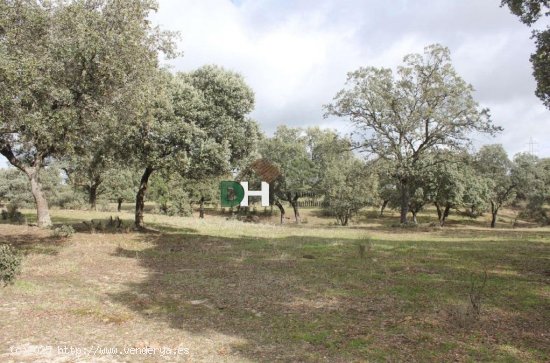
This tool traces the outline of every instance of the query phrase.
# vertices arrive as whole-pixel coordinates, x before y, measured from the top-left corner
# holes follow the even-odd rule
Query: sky
[[[159,10],[150,18],[163,29],[179,31],[181,36],[178,45],[184,56],[169,62],[175,71],[190,71],[206,64],[216,64],[242,74],[255,93],[257,106],[251,115],[267,135],[271,135],[279,124],[304,127],[317,125],[347,133],[353,130],[345,119],[323,118],[323,105],[330,103],[337,91],[343,88],[347,73],[363,66],[396,67],[407,53],[421,53],[426,45],[438,43],[449,47],[455,69],[476,90],[474,96],[481,106],[490,108],[493,122],[505,130],[495,138],[473,134],[474,146],[491,143],[502,143],[510,155],[531,150],[529,144],[533,140],[533,151],[540,157],[550,157],[550,112],[534,94],[535,83],[529,58],[535,49],[530,29],[506,8],[500,8],[500,0],[294,0],[159,0]],[[544,18],[536,27],[542,27],[548,22]],[[6,162],[0,159],[0,167]]]
[[[511,156],[518,152],[529,151],[529,143],[532,137],[534,153],[542,157],[550,156],[550,132],[550,112],[534,94],[535,84],[529,59],[535,48],[530,36],[532,31],[507,9],[499,7],[501,0],[314,0],[159,0],[159,12],[153,16],[153,21],[163,28],[180,32],[179,50],[183,51],[183,57],[170,62],[174,70],[188,71],[206,64],[217,64],[242,74],[256,94],[256,107],[251,116],[258,121],[265,133],[269,135],[281,124],[304,127],[318,125],[349,133],[353,127],[344,119],[324,119],[322,106],[331,102],[337,91],[343,88],[347,73],[363,66],[396,67],[407,53],[421,53],[426,45],[438,43],[449,47],[454,65],[458,73],[476,89],[474,96],[481,106],[490,108],[494,123],[505,128],[496,138],[474,135],[474,146],[490,143],[502,143]]]

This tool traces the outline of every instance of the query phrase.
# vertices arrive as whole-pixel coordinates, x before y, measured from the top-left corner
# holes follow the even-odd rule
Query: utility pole
[[[528,144],[527,144],[529,147],[529,154],[534,156],[535,154],[535,145],[538,145],[538,143],[534,142],[533,138],[531,137],[530,136],[530,140]]]

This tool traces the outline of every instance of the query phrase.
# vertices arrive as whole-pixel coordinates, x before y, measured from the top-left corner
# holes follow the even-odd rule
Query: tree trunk
[[[412,218],[412,222],[415,224],[417,224],[417,211],[413,210],[411,210]]]
[[[148,166],[145,170],[143,174],[140,182],[140,186],[136,196],[135,221],[135,226],[139,228],[144,228],[144,207],[145,195],[147,190],[149,178],[153,171],[153,168]]]
[[[441,219],[440,220],[440,225],[443,226],[446,220],[449,215],[451,206],[450,204],[447,204],[444,211]]]
[[[379,216],[382,217],[385,209],[387,205],[389,202],[389,200],[384,200],[382,204]]]
[[[496,223],[498,211],[496,211],[492,213],[491,228],[495,228],[496,227]]]
[[[36,204],[37,210],[37,223],[39,227],[50,227],[52,224],[49,212],[48,203],[44,196],[38,176],[39,172],[39,168],[34,168],[31,170],[27,170],[26,173],[29,178],[31,186],[31,190]]]
[[[7,158],[7,159],[13,166],[22,171],[28,176],[31,186],[31,191],[35,200],[37,211],[37,223],[39,227],[50,227],[52,224],[47,201],[42,191],[39,179],[39,174],[45,155],[43,154],[38,154],[33,161],[30,167],[24,165],[15,155],[9,145],[5,145],[0,149],[0,153]]]
[[[95,182],[90,186],[89,191],[89,201],[90,209],[95,211],[96,209],[97,211],[97,192],[98,184],[96,184]]]
[[[299,212],[298,200],[298,196],[297,196],[292,199],[290,199],[290,203],[293,209],[296,223],[298,223],[298,225],[301,221],[301,218]]]
[[[117,206],[117,211],[120,212],[121,212],[121,206],[124,199],[121,197],[120,196],[117,200],[118,205]]]
[[[436,206],[436,210],[438,215],[438,220],[440,224],[442,223],[443,213],[439,204],[440,203],[435,202],[434,205]]]
[[[199,218],[204,219],[204,197],[201,197],[200,201],[199,210]]]
[[[401,182],[401,201],[400,199],[401,204],[400,223],[403,224],[407,224],[407,216],[409,209],[410,196],[409,193],[408,186],[405,182]]]
[[[347,226],[348,224],[349,219],[349,215],[346,213],[341,219],[341,225],[343,226]]]
[[[283,206],[280,202],[281,201],[275,201],[275,203],[274,203],[278,208],[280,212],[280,223],[283,224],[284,224],[285,210]]]
[[[491,224],[491,228],[495,228],[496,227],[496,223],[498,212],[498,208],[495,203],[491,201],[491,209],[492,217]]]

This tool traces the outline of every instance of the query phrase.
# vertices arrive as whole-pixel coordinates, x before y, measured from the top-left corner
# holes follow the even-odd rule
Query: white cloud
[[[184,38],[181,46],[186,55],[172,64],[179,70],[187,70],[209,63],[216,63],[240,72],[255,91],[257,103],[253,115],[269,134],[278,124],[301,125],[320,125],[348,132],[352,130],[344,120],[322,119],[322,105],[330,102],[335,93],[344,85],[347,72],[366,65],[393,67],[399,64],[406,53],[421,52],[425,45],[438,42],[450,47],[456,69],[476,90],[476,96],[483,106],[491,107],[494,121],[506,130],[494,139],[477,135],[475,144],[486,143],[503,143],[510,154],[527,150],[527,143],[530,137],[549,131],[549,113],[534,95],[535,84],[528,59],[534,48],[529,30],[504,8],[499,8],[499,1],[403,1],[388,3],[355,0],[341,1],[300,1],[246,0],[239,1],[219,0],[198,1],[186,0],[161,0],[156,20],[166,28],[180,30]],[[550,146],[539,140],[539,155],[550,156]]]
[[[550,113],[534,95],[535,84],[528,58],[534,49],[529,29],[505,8],[499,8],[500,0],[405,0],[386,2],[374,0],[295,0],[160,0],[159,12],[152,19],[163,28],[182,32],[180,48],[185,56],[171,62],[175,69],[185,71],[207,64],[218,64],[241,73],[256,93],[256,108],[253,114],[266,132],[271,133],[278,124],[301,125],[321,125],[345,131],[351,130],[344,120],[322,119],[322,105],[330,102],[335,93],[343,87],[347,73],[361,66],[395,67],[407,53],[421,52],[425,45],[438,42],[450,47],[455,68],[476,90],[476,97],[483,105],[491,108],[494,121],[505,128],[504,133],[493,139],[480,138],[477,143],[503,143],[510,154],[527,150],[530,137],[538,138],[538,155],[550,157],[550,144],[541,135],[550,133]]]

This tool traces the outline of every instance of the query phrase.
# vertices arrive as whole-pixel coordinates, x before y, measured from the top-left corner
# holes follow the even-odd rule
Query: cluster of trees
[[[300,221],[298,200],[304,196],[314,195],[323,198],[323,208],[341,224],[346,225],[359,210],[367,206],[380,206],[380,215],[388,207],[402,210],[403,195],[407,196],[405,222],[417,223],[417,214],[430,205],[435,207],[439,223],[443,225],[451,213],[458,211],[474,218],[488,211],[491,216],[491,226],[495,227],[499,211],[503,206],[514,205],[527,218],[531,218],[545,224],[550,222],[544,206],[550,199],[550,159],[541,159],[529,153],[519,153],[511,160],[502,146],[498,144],[486,145],[474,153],[462,148],[441,150],[433,148],[406,169],[406,183],[402,182],[404,168],[391,158],[375,157],[366,161],[353,151],[353,141],[331,130],[291,128],[281,125],[272,137],[261,141],[259,148],[261,156],[269,160],[279,167],[283,176],[272,184],[274,203],[281,211],[281,223],[285,214],[285,201],[293,209],[296,222]]]
[[[417,213],[431,203],[435,207],[439,222],[442,226],[452,211],[461,211],[474,219],[486,211],[491,213],[491,227],[495,227],[499,211],[503,206],[512,205],[519,208],[525,218],[532,218],[547,225],[549,220],[543,205],[550,200],[550,175],[548,165],[550,159],[542,159],[527,153],[519,153],[511,161],[501,144],[493,144],[484,146],[475,154],[445,152],[431,155],[424,164],[419,166],[416,173],[411,173],[409,211],[415,224]],[[380,177],[387,180],[380,192],[383,199],[381,213],[386,205],[400,207],[400,184],[392,182],[387,170],[384,167]]]
[[[156,171],[169,170],[191,180],[227,173],[240,165],[255,147],[259,134],[257,124],[247,116],[254,107],[254,94],[240,75],[215,66],[206,66],[192,72],[173,74],[159,65],[159,56],[177,57],[174,42],[175,34],[154,28],[148,19],[149,13],[157,8],[153,0],[78,0],[67,2],[57,2],[30,0],[13,0],[0,3],[0,145],[0,153],[28,178],[37,208],[38,226],[50,226],[51,222],[41,174],[54,160],[63,166],[71,183],[86,188],[90,204],[94,206],[103,184],[117,169],[142,170],[136,196],[136,226],[143,226],[144,200],[150,176]]]
[[[453,210],[464,208],[474,217],[487,209],[492,213],[494,226],[501,206],[514,201],[524,203],[531,217],[547,221],[544,206],[548,200],[549,162],[521,153],[511,162],[501,146],[489,144],[474,154],[468,153],[471,132],[495,134],[502,130],[492,124],[488,110],[480,108],[473,96],[473,88],[454,71],[448,49],[437,44],[426,47],[423,54],[409,54],[395,73],[392,69],[368,67],[349,73],[346,87],[337,93],[332,103],[325,106],[326,116],[346,117],[355,127],[354,133],[345,137],[332,130],[279,127],[271,138],[263,137],[256,122],[248,117],[254,106],[254,93],[240,75],[217,66],[205,66],[187,73],[173,73],[159,65],[159,57],[178,57],[174,44],[175,34],[151,26],[147,15],[157,7],[153,0],[77,0],[66,2],[15,0],[0,3],[0,153],[16,168],[0,172],[0,199],[25,202],[35,201],[39,226],[51,226],[48,203],[69,207],[85,199],[95,209],[99,197],[118,202],[119,211],[123,201],[135,200],[135,225],[142,228],[147,190],[165,214],[189,214],[192,203],[199,203],[202,217],[205,201],[217,199],[219,180],[239,174],[244,176],[251,161],[262,157],[278,167],[282,175],[271,183],[271,202],[280,209],[281,223],[285,218],[285,203],[292,208],[295,220],[300,223],[299,201],[305,194],[322,196],[324,208],[344,226],[363,206],[380,204],[400,209],[400,223],[416,222],[416,214],[429,203],[435,205],[441,225]]]

